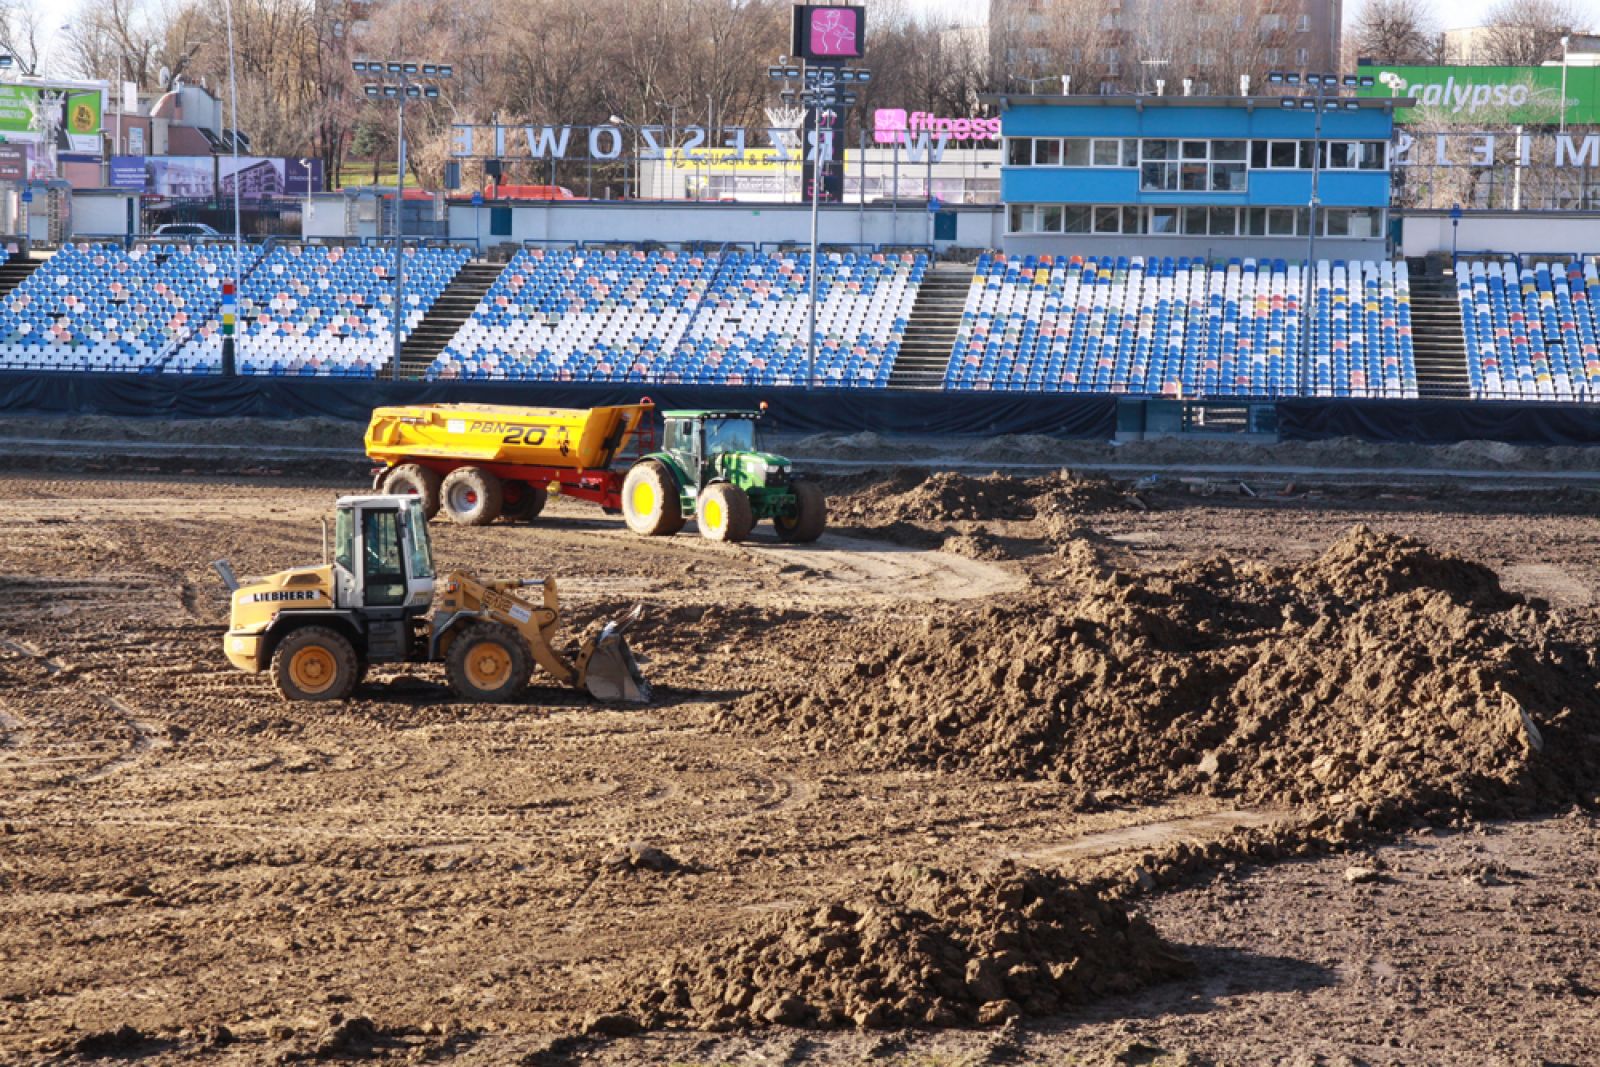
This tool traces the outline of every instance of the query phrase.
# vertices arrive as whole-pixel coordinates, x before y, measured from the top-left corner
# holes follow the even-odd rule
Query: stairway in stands
[[[974,274],[972,264],[936,263],[924,274],[888,384],[892,388],[933,390],[942,388]]]
[[[0,297],[9,294],[24,281],[44,262],[44,258],[34,258],[19,253],[0,265]]]
[[[1407,257],[1414,354],[1420,398],[1470,399],[1470,389],[1465,342],[1453,264],[1446,256]]]
[[[461,268],[402,346],[399,376],[403,379],[421,379],[428,368],[472,313],[504,268],[506,264],[469,260]]]

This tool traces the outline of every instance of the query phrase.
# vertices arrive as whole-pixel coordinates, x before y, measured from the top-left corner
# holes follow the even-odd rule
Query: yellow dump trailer
[[[579,409],[542,408],[473,404],[438,404],[375,408],[365,438],[366,454],[383,465],[375,471],[374,486],[386,493],[420,496],[423,509],[430,517],[442,510],[455,522],[480,526],[502,515],[516,519],[531,519],[541,511],[551,490],[598,503],[609,512],[620,511],[623,472],[611,470],[611,463],[626,443],[652,437],[649,420],[654,406],[645,399],[637,404]]]

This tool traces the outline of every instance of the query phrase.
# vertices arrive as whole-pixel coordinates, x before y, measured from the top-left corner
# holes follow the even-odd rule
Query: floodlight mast
[[[1345,89],[1371,88],[1377,84],[1372,76],[1342,75],[1272,71],[1266,76],[1270,85],[1286,88],[1307,87],[1314,90],[1314,96],[1280,97],[1280,106],[1286,109],[1310,110],[1314,113],[1313,154],[1307,218],[1307,251],[1302,280],[1303,295],[1302,314],[1304,326],[1300,343],[1299,386],[1303,390],[1309,385],[1311,356],[1313,282],[1322,146],[1322,118],[1325,110],[1359,109],[1359,102],[1349,99],[1340,100],[1340,92]]]
[[[804,108],[812,114],[812,125],[810,150],[813,154],[810,194],[810,255],[808,277],[808,311],[806,375],[805,389],[815,388],[816,371],[819,235],[819,186],[826,177],[828,159],[823,156],[822,117],[840,107],[849,108],[859,102],[856,93],[840,89],[840,84],[867,83],[871,76],[869,70],[826,65],[812,66],[802,58],[797,68],[780,58],[780,64],[768,67],[768,78],[776,82],[798,79],[803,89],[797,95]],[[829,157],[833,144],[833,130],[831,124],[828,133]],[[802,136],[802,174],[807,146]]]
[[[453,65],[428,63],[409,60],[365,61],[352,62],[354,72],[380,77],[381,81],[364,86],[368,97],[390,97],[398,99],[397,120],[397,180],[394,212],[395,219],[394,291],[391,312],[392,346],[391,365],[388,376],[392,380],[399,380],[404,333],[404,287],[403,202],[406,162],[406,149],[404,120],[406,103],[411,98],[438,98],[437,86],[425,83],[437,79],[450,79],[453,75]]]

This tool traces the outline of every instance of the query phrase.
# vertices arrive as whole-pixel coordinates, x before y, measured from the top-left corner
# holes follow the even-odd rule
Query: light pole
[[[238,162],[239,128],[234,37],[231,0],[225,0],[227,30],[231,125],[231,151],[234,175],[234,272],[230,291],[223,296],[232,296],[232,301],[225,299],[223,304],[236,303],[242,278],[242,248],[241,175]],[[234,315],[225,312],[222,369],[224,376],[232,376],[236,369],[236,324],[226,321]]]
[[[1311,111],[1314,116],[1311,178],[1308,202],[1307,251],[1303,274],[1303,295],[1302,314],[1304,321],[1301,342],[1301,365],[1298,377],[1303,389],[1309,384],[1311,349],[1313,282],[1321,158],[1321,137],[1323,114],[1328,111],[1360,109],[1357,99],[1340,99],[1339,94],[1344,89],[1371,88],[1376,85],[1375,77],[1362,75],[1303,74],[1296,72],[1271,71],[1267,77],[1269,85],[1281,88],[1308,88],[1315,91],[1312,96],[1285,96],[1280,98],[1280,106],[1287,110]]]
[[[1559,131],[1564,133],[1566,129],[1566,120],[1568,108],[1567,87],[1569,49],[1570,36],[1564,36],[1559,39],[1562,47],[1561,110],[1559,120]]]
[[[363,86],[369,98],[394,99],[398,101],[397,136],[397,179],[395,203],[395,219],[394,294],[391,312],[393,341],[392,360],[389,376],[392,381],[399,379],[404,330],[403,196],[406,164],[404,121],[406,103],[410,99],[438,99],[439,87],[428,82],[453,77],[453,66],[445,64],[421,63],[413,61],[376,61],[356,60],[352,65],[354,72],[378,79]]]
[[[786,82],[799,77],[804,87],[798,94],[798,99],[812,114],[812,145],[813,161],[810,194],[810,246],[806,389],[812,389],[815,383],[816,329],[819,242],[818,238],[819,188],[825,178],[832,153],[835,119],[841,107],[847,109],[858,102],[857,94],[844,87],[869,82],[872,74],[867,69],[825,65],[810,65],[802,61],[798,67],[791,65],[775,65],[768,68],[769,79]],[[824,125],[824,115],[828,117],[828,152],[824,155],[822,129]],[[793,90],[785,89],[779,95],[787,101],[797,98]],[[802,160],[806,148],[802,138]]]

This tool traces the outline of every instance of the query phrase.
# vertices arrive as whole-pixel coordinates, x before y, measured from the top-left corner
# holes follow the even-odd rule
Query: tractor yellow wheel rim
[[[510,679],[512,668],[512,658],[508,651],[497,643],[484,642],[471,649],[466,659],[466,672],[469,680],[474,687],[481,690],[491,690],[499,688]]]
[[[708,528],[718,530],[723,527],[725,514],[721,501],[713,498],[706,501],[703,506],[703,517]]]
[[[297,651],[290,660],[289,671],[291,680],[298,689],[309,694],[321,693],[332,687],[337,677],[337,661],[331,651],[321,646],[308,646]]]
[[[654,488],[647,482],[642,481],[635,485],[632,491],[632,505],[636,514],[647,516],[653,514],[656,504],[656,494]]]

